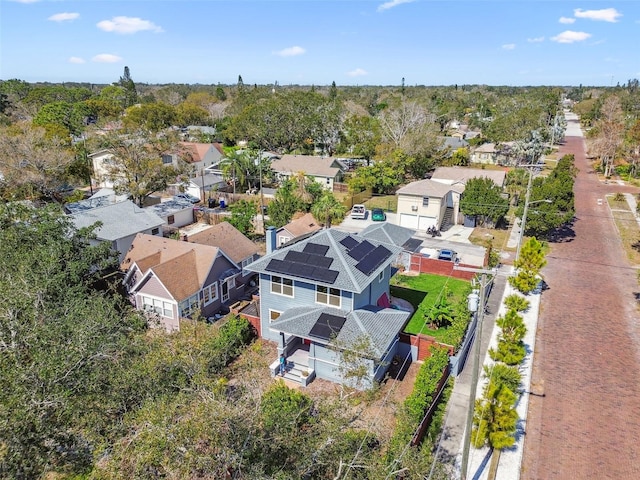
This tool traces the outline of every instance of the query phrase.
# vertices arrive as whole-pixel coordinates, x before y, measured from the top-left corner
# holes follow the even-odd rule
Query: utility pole
[[[482,338],[482,326],[486,304],[486,294],[487,288],[493,280],[493,276],[487,277],[488,273],[494,276],[495,272],[491,270],[467,268],[468,267],[454,267],[454,269],[474,272],[482,274],[480,282],[479,305],[476,313],[477,317],[477,321],[476,332],[474,336],[472,375],[470,392],[463,446],[461,465],[461,480],[467,480],[469,454],[471,443],[471,433],[473,425],[473,420],[479,375],[481,350],[480,346]]]

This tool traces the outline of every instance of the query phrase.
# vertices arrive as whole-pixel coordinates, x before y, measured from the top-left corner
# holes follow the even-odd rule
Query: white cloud
[[[592,20],[600,21],[604,21],[614,23],[618,21],[618,18],[623,15],[614,8],[606,8],[608,9],[594,10],[590,10],[574,9],[574,16],[580,18],[584,18]]]
[[[69,63],[76,64],[81,64],[85,63],[85,60],[83,58],[71,56],[68,60]]]
[[[554,37],[551,37],[551,41],[552,40],[559,43],[572,43],[576,42],[583,41],[591,37],[591,34],[584,32],[579,32],[568,30],[561,33]]]
[[[347,75],[351,77],[355,77],[368,75],[368,72],[361,68],[355,68],[357,69],[347,72]]]
[[[294,47],[290,47],[282,49],[283,50],[273,52],[273,54],[278,56],[285,57],[297,56],[306,53],[305,49],[299,46],[292,46]]]
[[[576,20],[575,18],[569,17],[560,17],[559,22],[559,23],[564,24],[573,24]]]
[[[516,48],[516,44],[510,43],[512,44],[506,44],[502,45],[502,49],[507,50],[514,50]]]
[[[163,29],[152,22],[135,17],[118,16],[113,18],[110,20],[104,20],[99,22],[96,26],[100,29],[107,32],[112,32],[120,34],[133,34],[142,31],[152,31],[158,33],[163,32]]]
[[[55,14],[49,17],[48,20],[57,22],[68,21],[74,20],[80,17],[80,13],[70,13],[64,12],[66,13],[61,13]]]
[[[116,55],[112,54],[98,54],[92,58],[93,63],[94,62],[101,63],[116,63],[122,60],[122,58]]]
[[[402,4],[409,3],[410,3],[416,0],[391,0],[389,1],[384,3],[378,6],[377,11],[380,12],[393,8]]]
[[[545,39],[545,37],[543,36],[539,37],[529,38],[526,40],[530,43],[539,43],[544,41]]]

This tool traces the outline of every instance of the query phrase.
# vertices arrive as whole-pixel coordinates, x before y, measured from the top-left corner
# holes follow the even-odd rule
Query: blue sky
[[[399,85],[404,77],[406,85],[488,84],[493,85],[614,85],[640,76],[640,1],[633,0],[613,2],[586,0],[575,2],[560,0],[521,1],[391,0],[134,0],[124,1],[90,0],[0,0],[0,79],[17,78],[28,81],[111,83],[118,80],[127,65],[134,81],[150,83],[235,84],[240,74],[245,84],[266,84],[339,85]]]

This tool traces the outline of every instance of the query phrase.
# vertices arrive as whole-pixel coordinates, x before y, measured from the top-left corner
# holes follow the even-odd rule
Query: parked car
[[[190,194],[185,192],[186,193],[181,193],[174,195],[174,199],[179,199],[186,200],[194,204],[200,202],[200,198],[194,196]]]
[[[438,257],[439,260],[451,261],[455,262],[456,258],[456,252],[452,250],[446,249],[442,249],[444,250],[440,250]]]
[[[378,208],[374,208],[371,212],[371,219],[374,221],[385,221],[386,219],[386,215],[382,209]]]
[[[365,219],[366,217],[366,209],[365,205],[361,204],[354,204],[352,208],[351,214],[351,218],[356,219]]]

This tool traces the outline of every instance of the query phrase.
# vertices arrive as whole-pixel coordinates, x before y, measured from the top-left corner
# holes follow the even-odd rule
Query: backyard
[[[432,274],[422,274],[414,276],[397,274],[391,279],[391,293],[393,297],[401,298],[411,303],[415,310],[404,331],[410,334],[423,334],[432,336],[443,343],[451,344],[458,336],[462,336],[469,320],[468,315],[463,322],[453,322],[451,326],[434,329],[429,326],[427,320],[428,313],[437,305],[443,295],[448,292],[447,302],[456,310],[456,306],[462,304],[466,307],[467,297],[471,290],[470,282],[464,280]]]

